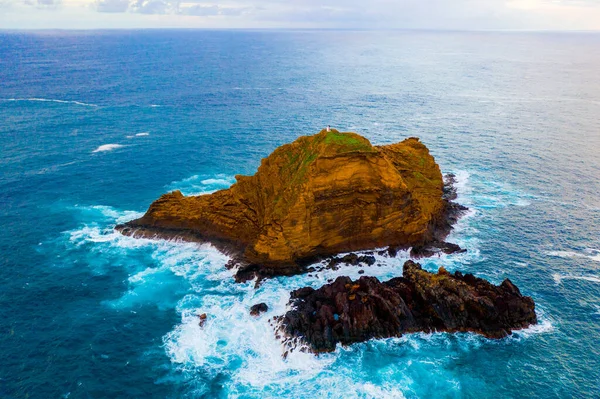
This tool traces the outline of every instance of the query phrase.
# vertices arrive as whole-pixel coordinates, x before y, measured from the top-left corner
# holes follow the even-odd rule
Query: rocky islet
[[[358,134],[324,130],[315,135],[301,137],[292,143],[281,146],[264,159],[254,176],[236,176],[236,182],[230,188],[206,195],[185,197],[180,191],[165,194],[153,203],[143,217],[115,227],[125,235],[209,242],[233,258],[227,266],[236,268],[236,280],[241,281],[316,271],[314,264],[320,260],[322,267],[336,269],[341,264],[372,266],[375,262],[374,252],[395,257],[399,249],[409,250],[412,258],[464,252],[459,246],[445,241],[454,224],[467,209],[454,201],[457,197],[454,174],[442,176],[440,169],[424,144],[416,137],[395,144],[375,146]],[[318,289],[307,287],[292,292],[288,312],[276,317],[278,334],[290,351],[300,346],[316,353],[334,350],[338,343],[346,345],[374,338],[394,337],[413,332],[475,332],[490,338],[501,338],[537,322],[533,300],[521,294],[518,288],[507,279],[497,286],[470,274],[450,273],[441,268],[437,274],[424,271],[417,262],[407,261],[403,268],[403,276],[384,282],[364,276],[353,282],[349,277],[340,277]],[[269,310],[266,303],[253,305],[249,313],[255,317]]]
[[[449,252],[461,250],[458,246],[447,246],[444,241],[456,219],[465,208],[452,202],[451,186],[446,184],[438,166],[426,146],[417,138],[409,138],[397,144],[374,146],[359,134],[325,130],[315,135],[301,137],[292,143],[281,146],[263,160],[254,176],[236,176],[236,182],[228,189],[202,196],[185,196],[178,191],[163,195],[152,204],[144,216],[117,227],[123,234],[147,237],[174,238],[202,242],[210,242],[233,258],[230,265],[238,268],[237,278],[242,280],[300,273],[316,261],[341,253],[389,247],[393,250],[413,248],[421,255],[428,255],[439,249]]]
[[[523,296],[515,285],[507,279],[497,286],[475,276],[458,272],[451,274],[441,267],[437,274],[424,271],[419,264],[409,260],[403,265],[403,276],[383,282],[374,277],[362,277],[354,281],[347,277],[338,277],[335,281],[316,290],[307,286],[291,293],[290,309],[285,315],[274,318],[289,350],[304,346],[316,353],[333,351],[338,343],[346,345],[374,338],[398,337],[406,333],[425,332],[474,332],[489,338],[502,338],[517,330],[537,323],[534,301],[529,297]]]

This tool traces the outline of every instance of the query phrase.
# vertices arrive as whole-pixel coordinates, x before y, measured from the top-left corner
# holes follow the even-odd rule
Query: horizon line
[[[135,27],[129,28],[117,27],[95,28],[4,28],[0,27],[0,32],[83,32],[106,31],[213,31],[337,31],[358,32],[362,31],[377,32],[411,31],[414,32],[442,32],[465,33],[600,33],[600,29],[463,29],[441,28],[327,28],[317,27],[295,28],[274,27],[264,28],[241,27],[235,28],[220,28],[212,27],[208,28],[196,27]]]

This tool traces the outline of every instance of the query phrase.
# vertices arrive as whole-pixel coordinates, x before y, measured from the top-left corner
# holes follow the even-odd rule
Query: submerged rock
[[[354,282],[348,277],[338,277],[335,281],[316,290],[307,287],[292,292],[290,303],[293,309],[276,319],[289,347],[299,343],[307,346],[314,352],[334,351],[337,343],[346,345],[374,338],[397,337],[405,333],[442,331],[449,332],[475,332],[490,338],[501,338],[511,334],[513,330],[525,328],[537,322],[534,301],[529,297],[522,296],[518,288],[507,278],[498,287],[471,274],[464,275],[459,272],[451,274],[441,267],[437,274],[424,271],[418,263],[408,261],[404,264],[403,276],[382,283],[376,277],[361,277]]]
[[[267,311],[268,310],[268,306],[264,303],[260,303],[252,306],[250,310],[250,314],[253,316],[257,316]]]
[[[201,313],[203,314],[198,315],[199,321],[199,326],[202,327],[203,327],[206,322],[207,318],[207,314],[205,313]]]
[[[375,257],[371,255],[359,255],[352,253],[341,257],[335,257],[330,260],[327,265],[328,268],[336,269],[340,264],[346,264],[356,266],[360,264],[365,264],[371,267],[376,261]]]
[[[433,241],[424,245],[418,246],[413,247],[410,252],[410,256],[414,258],[428,257],[436,254],[443,253],[448,254],[459,253],[463,253],[467,251],[456,244],[440,241]]]
[[[355,133],[342,133],[332,130],[304,137],[278,148],[262,161],[255,176],[236,176],[236,182],[228,189],[201,196],[185,196],[178,191],[163,195],[153,203],[142,218],[117,226],[123,234],[148,237],[173,238],[212,243],[224,252],[235,256],[231,266],[238,266],[237,280],[302,273],[310,263],[339,253],[388,247],[394,249],[425,246],[433,242],[443,242],[457,216],[457,207],[451,202],[440,169],[426,147],[416,138],[410,138],[396,144],[375,147],[366,139]]]
[[[448,200],[455,200],[457,197],[457,190],[455,186],[457,182],[455,174],[451,173],[449,173],[444,176],[444,180],[443,197]]]

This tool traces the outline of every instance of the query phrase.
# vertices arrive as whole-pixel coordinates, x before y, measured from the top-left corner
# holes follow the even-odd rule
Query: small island
[[[115,227],[124,234],[152,238],[179,239],[210,243],[233,258],[230,266],[237,266],[237,280],[303,273],[311,263],[344,252],[390,248],[390,253],[411,248],[414,256],[426,256],[441,251],[448,253],[462,250],[458,246],[443,242],[458,217],[466,208],[452,202],[452,188],[445,186],[441,171],[426,146],[416,138],[409,138],[397,144],[374,146],[365,138],[355,133],[343,133],[331,128],[310,136],[305,136],[278,148],[262,162],[254,176],[236,176],[236,183],[227,189],[200,196],[185,196],[179,191],[165,194],[153,203],[143,217]]]
[[[324,267],[337,268],[339,263],[372,265],[375,261],[372,251],[393,256],[401,249],[409,250],[412,258],[464,251],[458,245],[444,242],[453,225],[467,208],[453,202],[457,197],[452,174],[444,177],[429,150],[418,138],[410,138],[395,144],[375,146],[359,134],[327,129],[315,135],[301,137],[292,143],[281,146],[264,159],[254,176],[236,176],[236,183],[227,189],[200,196],[185,196],[179,191],[165,194],[153,203],[143,217],[115,227],[124,234],[140,237],[175,239],[210,243],[233,258],[228,267],[236,267],[236,281],[256,280],[256,285],[264,278],[314,271],[313,263],[325,260]],[[284,355],[300,347],[316,353],[333,351],[338,343],[346,345],[374,338],[395,337],[414,332],[475,332],[490,338],[501,338],[537,322],[534,300],[521,294],[518,288],[508,279],[498,286],[469,274],[449,273],[441,267],[437,274],[424,271],[419,264],[409,260],[403,266],[403,276],[382,283],[375,277],[362,277],[355,281],[347,277],[340,277],[316,290],[308,286],[292,292],[287,313],[271,319],[277,335],[287,349]],[[250,308],[250,314],[256,317],[269,310],[268,303],[259,303]],[[207,318],[205,314],[200,316],[201,328]],[[365,251],[360,256],[351,251]]]

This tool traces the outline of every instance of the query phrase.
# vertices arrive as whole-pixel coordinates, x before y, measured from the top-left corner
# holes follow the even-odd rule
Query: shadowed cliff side
[[[444,184],[440,169],[426,147],[415,137],[393,145],[373,146],[366,138],[354,133],[343,133],[333,130],[301,137],[292,143],[281,146],[261,162],[256,174],[252,176],[236,176],[236,183],[229,188],[207,195],[185,197],[178,190],[162,196],[152,204],[143,217],[116,227],[124,234],[211,242],[223,251],[234,255],[241,268],[238,274],[241,278],[298,273],[308,261],[337,253],[386,247],[403,248],[414,247],[418,248],[443,240],[449,231],[456,209],[443,195]]]

